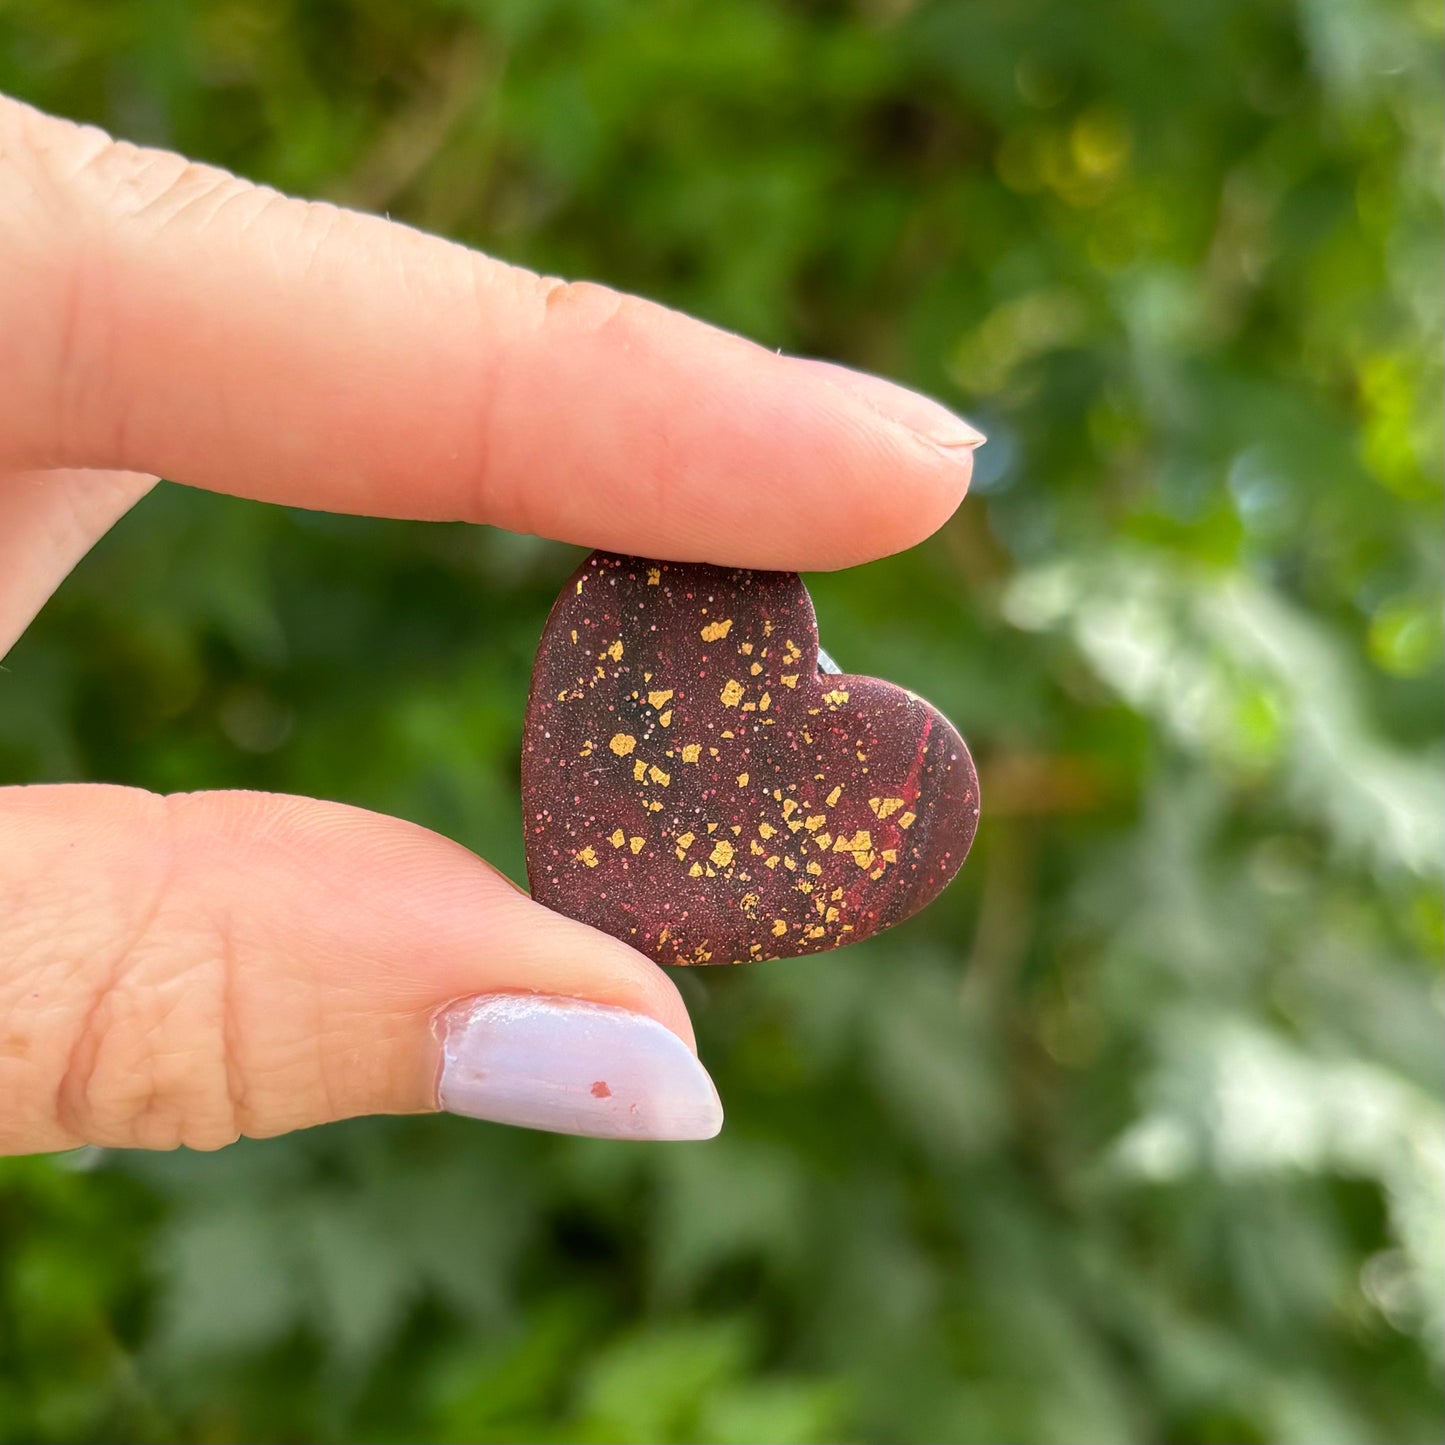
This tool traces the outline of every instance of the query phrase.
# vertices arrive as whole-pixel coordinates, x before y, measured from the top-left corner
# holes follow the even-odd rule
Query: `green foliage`
[[[985,818],[969,868],[933,910],[884,939],[825,959],[680,978],[730,1114],[715,1144],[619,1148],[439,1119],[365,1121],[209,1156],[81,1156],[0,1164],[0,1441],[136,1440],[1413,1442],[1438,1436],[1445,1348],[1445,1061],[1442,1057],[1440,10],[1417,0],[992,0],[858,3],[385,0],[32,0],[0,8],[0,86],[37,103],[297,189],[388,212],[542,269],[630,287],[776,345],[884,371],[942,396],[989,431],[972,500],[913,555],[813,581],[827,646],[851,669],[897,677],[950,711],[976,747]],[[163,488],[96,551],[0,671],[0,779],[101,778],[155,787],[255,786],[335,797],[426,822],[520,874],[517,742],[532,644],[571,555],[551,544],[474,530],[315,517]]]

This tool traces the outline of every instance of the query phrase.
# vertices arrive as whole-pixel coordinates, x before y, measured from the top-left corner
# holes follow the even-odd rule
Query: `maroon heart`
[[[796,956],[859,941],[903,920],[935,898],[963,863],[978,824],[979,786],[968,748],[947,718],[914,694],[878,678],[819,673],[817,627],[812,602],[798,575],[661,562],[594,552],[571,578],[550,613],[534,666],[522,760],[527,866],[533,894],[543,904],[618,937],[662,963],[722,963]]]

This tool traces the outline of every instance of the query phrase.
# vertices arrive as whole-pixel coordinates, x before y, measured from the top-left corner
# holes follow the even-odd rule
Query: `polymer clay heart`
[[[534,898],[669,964],[730,963],[814,953],[866,938],[912,915],[938,895],[968,855],[979,815],[978,782],[968,748],[947,718],[914,694],[877,678],[819,673],[815,611],[799,576],[593,553],[573,576],[552,609],[535,663],[521,760],[527,867]]]

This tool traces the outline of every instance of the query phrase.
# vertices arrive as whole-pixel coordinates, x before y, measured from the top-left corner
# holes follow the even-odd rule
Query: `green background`
[[[1440,1438],[1445,1337],[1445,1115],[1442,1110],[1441,8],[1432,0],[1016,0],[826,3],[395,0],[0,0],[0,89],[289,189],[389,213],[543,270],[628,287],[779,347],[875,369],[939,396],[989,432],[972,497],[943,532],[909,556],[811,580],[826,644],[849,670],[880,672],[933,698],[971,739],[983,781],[984,821],[967,869],[938,905],[885,938],[823,959],[679,977],[729,1118],[709,1145],[617,1147],[439,1118],[357,1122],[211,1155],[79,1155],[0,1162],[0,1440],[345,1441],[1415,1442]],[[487,530],[330,518],[161,488],[95,552],[0,669],[0,781],[98,778],[163,789],[252,786],[338,798],[428,823],[521,875],[517,740],[534,640],[574,551]]]

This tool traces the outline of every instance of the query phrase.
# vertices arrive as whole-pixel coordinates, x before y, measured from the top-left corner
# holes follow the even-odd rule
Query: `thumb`
[[[693,1051],[691,1028],[678,992],[662,971],[623,943],[548,911],[463,848],[413,825],[339,805],[262,794],[212,793],[167,798],[123,788],[76,786],[0,789],[0,1155],[96,1145],[207,1148],[361,1114],[450,1111],[538,1128],[606,1137],[690,1139],[714,1136],[723,1118],[716,1091]]]

